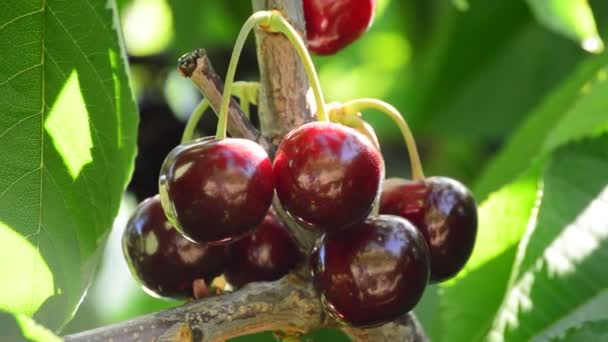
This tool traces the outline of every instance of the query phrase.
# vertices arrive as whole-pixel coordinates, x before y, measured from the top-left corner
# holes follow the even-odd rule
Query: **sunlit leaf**
[[[44,327],[38,324],[30,318],[22,314],[12,314],[0,310],[0,340],[7,341],[26,341],[43,342],[61,342],[60,338]]]
[[[589,4],[588,0],[572,0],[568,1],[560,0],[526,0],[539,21],[550,29],[563,35],[568,38],[578,41],[582,48],[590,52],[599,53],[604,49],[604,44],[597,31],[595,20],[592,10]]]
[[[474,190],[478,198],[483,198],[494,189],[509,182],[526,169],[532,161],[545,155],[564,143],[590,135],[596,135],[608,129],[608,102],[605,95],[608,91],[608,84],[606,74],[608,70],[608,53],[590,59],[579,65],[569,79],[548,95],[541,105],[531,113],[521,127],[515,132],[501,152],[495,158],[477,182]]]
[[[520,243],[509,289],[495,319],[490,337],[494,340],[545,340],[549,337],[562,334],[565,330],[587,320],[608,319],[608,275],[605,271],[605,266],[608,262],[608,223],[605,219],[608,205],[608,134],[599,137],[571,144],[556,151],[550,161],[544,175],[543,199],[536,220],[529,225],[525,236]]]
[[[8,0],[0,2],[0,143],[3,147],[0,156],[3,166],[0,170],[0,265],[0,309],[35,317],[37,321],[52,329],[60,328],[73,314],[90,282],[106,235],[117,212],[121,194],[131,173],[135,151],[136,113],[126,74],[125,65],[117,33],[117,21],[112,9],[113,1],[60,1]]]

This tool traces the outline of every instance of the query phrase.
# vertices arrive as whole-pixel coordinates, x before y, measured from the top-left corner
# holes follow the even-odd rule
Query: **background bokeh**
[[[467,11],[462,11],[447,0],[379,0],[374,25],[362,38],[334,56],[314,58],[327,101],[341,101],[361,97],[376,97],[391,103],[403,113],[415,134],[427,175],[441,175],[456,178],[474,189],[476,180],[492,156],[541,100],[568,75],[580,60],[588,56],[576,43],[550,31],[539,24],[524,1],[470,1]],[[122,257],[120,236],[127,217],[138,201],[156,193],[159,168],[167,152],[177,144],[188,116],[202,96],[191,83],[176,73],[176,60],[180,55],[199,47],[206,48],[219,75],[225,74],[232,47],[240,26],[251,12],[250,1],[175,0],[119,0],[124,37],[129,53],[131,78],[141,115],[138,143],[139,152],[134,175],[108,243],[98,274],[75,318],[64,332],[75,332],[119,321],[179,304],[150,297],[141,290],[131,277]],[[409,173],[407,153],[397,128],[387,119],[371,111],[364,116],[376,129],[387,164],[387,176],[407,177]],[[252,38],[246,46],[237,73],[237,79],[255,81],[258,76],[254,46]],[[431,287],[416,312],[427,329],[432,329],[436,290]],[[607,27],[608,7],[603,1],[592,1],[600,30]],[[216,123],[214,115],[207,115],[201,123],[201,130],[212,134]]]

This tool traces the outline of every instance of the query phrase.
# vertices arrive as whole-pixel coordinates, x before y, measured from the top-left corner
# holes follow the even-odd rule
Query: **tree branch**
[[[209,101],[211,107],[216,114],[220,112],[221,100],[224,87],[223,81],[215,71],[204,49],[198,49],[181,57],[178,65],[178,69],[184,77],[189,77],[202,93]],[[275,149],[271,142],[260,133],[247,118],[236,101],[231,98],[228,114],[228,125],[227,129],[231,136],[248,139],[256,142],[260,145],[273,157]]]
[[[295,50],[289,41],[284,35],[277,33],[270,33],[256,27],[255,34],[261,86],[260,91],[259,111],[263,113],[260,117],[261,132],[276,145],[291,130],[313,120],[314,116],[307,94],[309,93],[309,83],[303,67]],[[302,1],[286,0],[252,0],[254,11],[275,9],[281,12],[300,33],[305,33],[305,24],[302,7]]]
[[[270,330],[280,330],[290,333],[304,333],[320,327],[338,327],[338,324],[326,315],[310,282],[303,280],[295,275],[290,275],[274,282],[253,283],[235,292],[189,303],[179,307],[101,328],[70,335],[64,337],[66,342],[105,341],[219,341],[246,334]],[[376,328],[366,329],[344,328],[344,332],[356,341],[425,341],[426,337],[414,317],[408,314],[397,320]]]

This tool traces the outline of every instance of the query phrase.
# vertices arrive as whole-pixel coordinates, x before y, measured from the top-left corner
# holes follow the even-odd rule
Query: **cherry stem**
[[[181,144],[184,144],[193,140],[194,138],[195,132],[199,122],[205,112],[209,106],[209,101],[204,97],[199,103],[192,113],[187,123],[181,138]]]
[[[273,16],[273,12],[267,11],[259,11],[251,15],[243,25],[237,38],[231,57],[226,77],[220,108],[219,119],[216,134],[216,139],[224,139],[226,136],[228,107],[229,107],[231,91],[238,61],[247,37],[250,32],[256,24],[267,26]]]
[[[350,101],[343,104],[342,107],[347,113],[354,114],[366,109],[376,109],[388,115],[398,126],[404,138],[408,151],[410,160],[412,177],[413,180],[423,180],[425,177],[414,137],[408,125],[403,117],[395,107],[383,101],[369,98],[363,98]]]
[[[268,25],[270,30],[275,30],[285,35],[292,44],[301,60],[311,86],[314,95],[317,108],[317,117],[319,121],[330,122],[325,106],[325,103],[320,83],[314,64],[305,44],[300,35],[290,23],[277,11],[272,11],[273,15],[270,24]]]

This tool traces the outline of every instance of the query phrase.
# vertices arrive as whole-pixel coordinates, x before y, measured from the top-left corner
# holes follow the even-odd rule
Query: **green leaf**
[[[569,79],[552,92],[535,111],[531,113],[523,124],[514,134],[498,156],[492,160],[474,188],[477,198],[485,198],[489,193],[516,178],[521,172],[525,171],[533,160],[543,157],[557,147],[570,141],[580,139],[586,136],[599,134],[608,128],[608,100],[605,95],[608,90],[608,53],[588,59],[579,65],[576,70]]]
[[[496,340],[544,340],[561,334],[567,329],[588,320],[608,319],[608,275],[604,266],[608,263],[608,223],[605,219],[608,208],[608,134],[598,137],[571,144],[557,150],[551,158],[543,177],[542,200],[537,216],[528,227],[527,231],[518,248],[518,252],[508,291],[495,319],[490,337]]]
[[[113,12],[113,1],[8,0],[0,2],[0,140],[2,147],[0,178],[0,237],[3,247],[0,252],[0,309],[33,317],[53,330],[61,327],[71,318],[91,280],[105,237],[118,210],[121,195],[132,172],[135,150],[137,115],[125,69],[125,60],[116,29],[118,21]]]
[[[30,318],[22,314],[18,314],[14,315],[10,313],[0,310],[0,340],[7,341],[24,341],[55,342],[61,342],[60,338],[44,327],[38,324]]]
[[[537,201],[540,164],[517,180],[491,195],[479,208],[479,229],[474,251],[464,270],[455,278],[440,285],[440,303],[441,329],[437,329],[435,340],[458,341],[476,341],[489,329],[494,312],[499,307],[508,282],[508,277],[514,260],[516,247],[532,214]]]
[[[500,142],[518,126],[528,113],[534,109],[544,96],[569,76],[580,60],[590,56],[566,41],[536,24],[524,2],[516,1],[497,2],[487,1],[471,1],[471,8],[465,13],[459,13],[453,10],[442,19],[446,28],[437,30],[439,38],[430,41],[432,49],[430,54],[422,54],[417,50],[413,50],[416,64],[411,70],[413,79],[406,91],[398,90],[398,101],[406,93],[415,100],[412,107],[405,111],[414,129],[433,135],[433,143],[445,136],[451,141],[457,138],[477,141],[486,146]]]
[[[527,0],[528,4],[539,21],[550,29],[580,43],[582,48],[590,52],[597,53],[601,52],[604,48],[604,44],[597,31],[596,25],[592,10],[587,0],[572,0],[568,1],[560,0]]]
[[[519,31],[497,48],[500,52],[474,66],[467,62],[456,63],[451,61],[451,68],[464,68],[470,72],[462,77],[455,86],[444,93],[435,93],[434,98],[442,98],[442,101],[435,101],[427,112],[423,107],[424,119],[423,129],[440,137],[445,136],[472,139],[482,139],[493,142],[499,141],[512,132],[546,95],[570,75],[578,63],[586,54],[571,46],[570,42],[553,35],[539,27],[528,23],[520,25]],[[558,54],[561,58],[552,58]]]
[[[442,13],[435,13],[434,29],[425,37],[423,46],[415,46],[411,71],[412,80],[408,82],[408,89],[397,89],[396,100],[400,102],[409,101],[407,117],[413,127],[424,126],[425,130],[433,131],[436,122],[447,121],[457,125],[459,117],[446,114],[445,111],[452,107],[454,101],[465,95],[467,85],[484,76],[495,60],[499,60],[505,50],[511,49],[511,42],[520,35],[531,20],[524,3],[517,1],[504,1],[492,2],[480,0],[469,1],[471,7],[464,13],[450,6]],[[480,88],[489,95],[499,96],[491,92],[496,84],[491,87]],[[477,93],[477,100],[485,98]],[[504,66],[496,72],[505,71]],[[513,64],[513,58],[506,60]],[[497,119],[504,120],[509,118],[498,117]],[[492,29],[479,29],[490,26]],[[466,108],[471,111],[478,108]],[[531,49],[525,49],[529,53]],[[404,93],[409,95],[404,97]],[[488,113],[483,113],[487,117]]]
[[[558,342],[568,342],[591,341],[608,341],[608,320],[599,320],[597,321],[588,321],[575,328],[568,329],[564,336],[556,338],[551,341]]]

